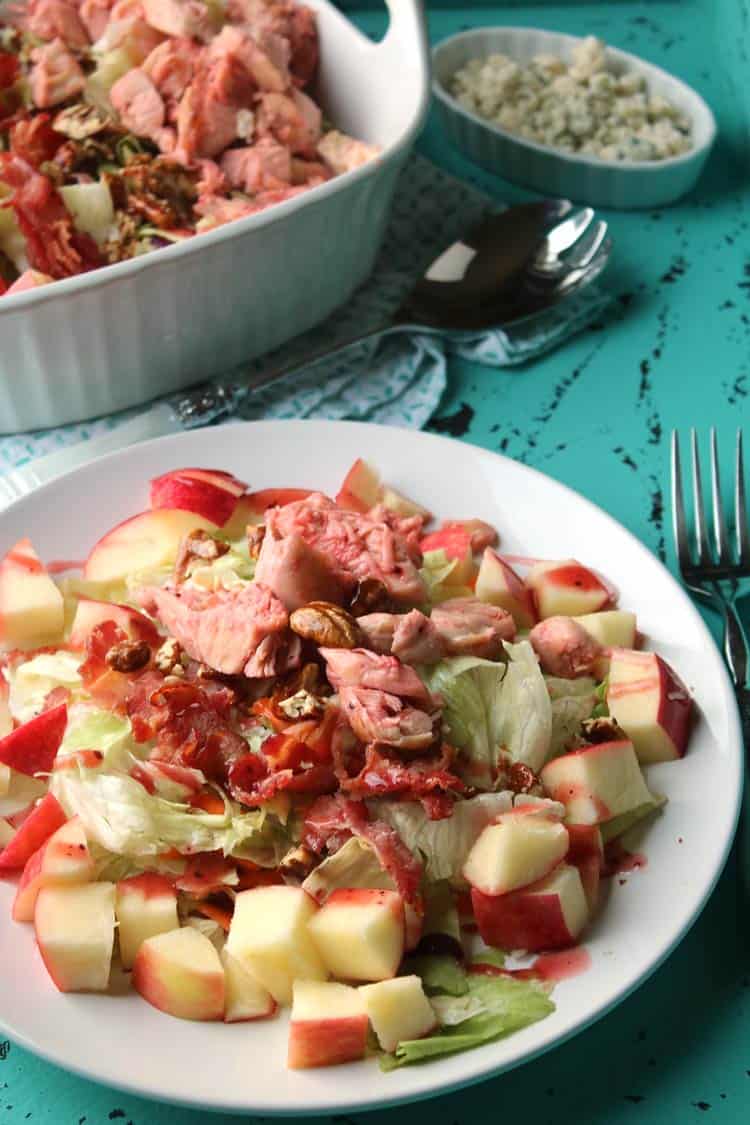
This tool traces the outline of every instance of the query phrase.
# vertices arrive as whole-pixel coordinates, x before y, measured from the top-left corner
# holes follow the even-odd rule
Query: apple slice
[[[58,750],[63,738],[67,723],[67,707],[64,703],[42,712],[16,728],[0,740],[0,761],[12,769],[31,777],[51,771]]]
[[[6,818],[0,818],[0,848],[6,850],[9,844],[10,844],[17,832],[17,829],[12,826]]]
[[[50,837],[28,860],[21,875],[12,909],[13,920],[20,922],[30,922],[34,920],[35,908],[39,893],[44,887],[86,883],[95,877],[95,864],[90,854],[84,828],[79,818],[75,817],[62,825]]]
[[[422,1038],[434,1030],[437,1025],[435,1013],[424,992],[420,978],[414,974],[362,986],[358,990],[363,1000],[368,1017],[382,1049],[392,1053],[401,1041]]]
[[[376,470],[359,457],[349,469],[335,498],[336,504],[340,507],[354,510],[364,514],[377,504],[380,491],[380,477]]]
[[[334,890],[309,924],[309,930],[328,971],[339,980],[375,981],[395,976],[404,952],[405,934],[405,921],[403,901],[395,891],[355,888]]]
[[[236,895],[235,907],[226,947],[229,952],[247,967],[280,1005],[291,1005],[293,981],[297,979],[324,980],[327,975],[326,968],[308,929],[308,924],[318,909],[314,900],[300,888],[279,885],[252,888]]]
[[[654,653],[615,648],[610,655],[610,670],[607,702],[611,715],[632,741],[640,761],[646,763],[669,761],[684,755],[688,740],[692,709],[692,701],[688,690],[668,663]]]
[[[428,522],[432,517],[432,513],[428,510],[390,486],[383,484],[378,494],[377,502],[392,511],[397,515],[407,518],[418,516]]]
[[[221,951],[220,955],[225,975],[225,1005],[224,1018],[225,1022],[233,1022],[246,1021],[273,1016],[277,1008],[276,1002],[268,991],[253,975],[246,965],[233,955],[224,947]]]
[[[178,509],[194,513],[220,526],[226,524],[235,512],[238,501],[245,491],[245,485],[230,475],[207,470],[195,470],[188,469],[169,472],[151,480],[150,488],[150,501],[152,509]]]
[[[478,569],[474,561],[473,555],[471,533],[462,527],[455,526],[440,529],[425,536],[420,540],[420,548],[423,553],[443,551],[447,559],[455,564],[450,576],[450,585],[460,585],[473,586],[477,577]]]
[[[21,869],[35,852],[66,822],[67,818],[63,808],[52,793],[47,793],[36,806],[14,834],[12,847],[7,843],[0,855],[0,872],[4,872]]]
[[[115,526],[95,544],[85,564],[83,576],[86,580],[109,583],[120,582],[135,571],[151,571],[173,563],[176,558],[181,540],[187,534],[199,528],[214,534],[220,530],[215,523],[191,512],[172,509],[157,509],[143,512]]]
[[[108,986],[114,940],[115,921],[114,916],[115,885],[111,883],[99,882],[73,886],[43,887],[39,894],[34,917],[36,940],[47,971],[58,989],[63,992],[104,991]]]
[[[618,647],[634,649],[637,637],[637,624],[635,612],[620,610],[604,610],[599,612],[581,615],[574,618],[599,644],[606,648]]]
[[[294,982],[292,1010],[289,1033],[287,1066],[292,1069],[298,1069],[332,1065],[362,1059],[365,1054],[369,1022],[359,990],[340,983],[300,980]]]
[[[578,871],[588,907],[589,916],[593,915],[598,906],[602,874],[602,868],[597,858],[592,856],[585,859],[581,859],[572,864]]]
[[[143,942],[152,937],[178,928],[177,897],[173,884],[168,878],[157,873],[148,872],[119,881],[117,885],[115,907],[118,924],[118,933],[120,956],[123,967],[129,970],[133,965],[138,951]]]
[[[224,1014],[225,996],[224,971],[217,951],[211,940],[194,927],[182,927],[147,938],[141,945],[135,958],[132,977],[134,988],[153,1006],[166,1013],[181,1019],[203,1021],[221,1020]]]
[[[588,919],[588,906],[580,875],[576,867],[563,864],[537,883],[506,895],[488,896],[476,888],[472,889],[472,903],[481,938],[487,945],[509,951],[520,950],[531,952],[568,946],[575,942],[584,928]]]
[[[611,603],[612,597],[611,592],[596,574],[574,559],[559,561],[548,561],[536,563],[527,573],[526,584],[533,590],[539,619],[555,616],[576,616],[590,614],[603,609]]]
[[[131,640],[142,640],[152,645],[158,645],[162,639],[155,625],[146,615],[126,605],[98,600],[86,597],[79,597],[68,643],[72,649],[85,649],[86,640],[95,627],[107,621],[112,621],[127,634]]]
[[[489,895],[505,894],[539,880],[560,863],[568,850],[569,842],[567,830],[557,818],[541,812],[533,805],[525,805],[500,815],[494,823],[484,828],[470,851],[463,868],[463,875],[470,885]]]
[[[31,269],[27,269],[9,286],[4,295],[6,296],[22,292],[48,284],[54,280],[51,276],[39,271]]]
[[[45,569],[29,540],[25,538],[16,543],[0,562],[0,647],[5,650],[17,649],[28,650],[59,642],[62,638],[64,623],[64,604],[62,594]]]
[[[622,740],[593,745],[569,752],[548,763],[541,771],[542,784],[551,797],[565,805],[567,821],[571,824],[600,824],[640,806],[654,801],[643,777],[633,745],[630,741]]]
[[[475,591],[477,598],[503,608],[512,615],[518,629],[530,629],[538,621],[532,593],[513,569],[504,559],[488,546],[483,554],[477,578]]]
[[[598,825],[580,824],[571,824],[567,826],[569,841],[569,848],[566,857],[566,861],[572,864],[576,864],[583,860],[595,859],[601,868],[604,862],[604,849],[602,833]]]

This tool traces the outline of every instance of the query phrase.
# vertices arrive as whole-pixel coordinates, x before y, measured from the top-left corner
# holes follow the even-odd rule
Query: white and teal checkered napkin
[[[366,344],[352,346],[333,360],[325,360],[258,390],[237,395],[233,418],[350,418],[417,428],[424,426],[435,410],[446,387],[450,353],[490,368],[519,365],[549,350],[596,318],[610,299],[594,286],[547,312],[510,331],[492,330],[448,341],[436,335],[403,332]],[[450,177],[421,157],[413,157],[405,168],[397,188],[390,223],[378,262],[369,280],[348,303],[323,324],[245,369],[249,373],[270,362],[293,365],[306,355],[385,322],[432,260],[497,204],[467,184]],[[0,472],[7,471],[32,459],[111,430],[139,413],[142,407],[86,423],[0,438]],[[241,382],[242,371],[235,371],[230,378]]]

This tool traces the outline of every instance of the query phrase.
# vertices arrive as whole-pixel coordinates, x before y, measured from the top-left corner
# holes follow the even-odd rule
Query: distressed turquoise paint
[[[668,529],[660,515],[667,485],[667,440],[670,427],[717,424],[721,439],[729,441],[737,424],[750,422],[750,284],[750,193],[745,186],[750,117],[750,3],[746,0],[691,0],[597,3],[580,0],[566,4],[532,3],[457,9],[436,5],[430,14],[431,36],[436,40],[463,27],[505,20],[577,33],[593,32],[670,69],[699,89],[716,110],[722,135],[699,188],[688,201],[657,213],[608,214],[617,249],[605,283],[622,298],[614,316],[526,370],[493,373],[466,363],[455,363],[441,417],[471,418],[464,438],[533,464],[596,500],[658,553],[664,542],[671,565]],[[739,890],[737,864],[734,857],[700,921],[658,974],[608,1018],[551,1054],[495,1081],[408,1110],[413,1125],[451,1125],[500,1120],[542,1125],[680,1125],[705,1118],[713,1125],[744,1123],[750,1114],[750,912]],[[145,1125],[215,1125],[220,1117],[155,1105],[108,1091],[63,1073],[14,1047],[0,1065],[0,1121],[98,1125],[111,1119]],[[420,143],[422,151],[449,170],[471,179],[501,199],[513,202],[526,194],[469,166],[444,143],[433,120]],[[358,8],[355,19],[369,32],[383,29],[383,14]],[[361,1117],[375,1124],[393,1120],[399,1110]],[[581,528],[581,554],[585,555],[586,528]]]

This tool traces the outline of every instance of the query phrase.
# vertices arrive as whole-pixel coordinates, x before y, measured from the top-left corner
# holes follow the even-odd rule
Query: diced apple
[[[538,621],[532,593],[513,569],[500,555],[488,547],[483,554],[477,578],[475,591],[477,598],[503,608],[512,615],[518,629],[530,629]]]
[[[182,927],[150,937],[142,943],[135,958],[132,975],[133,985],[143,998],[159,1010],[181,1019],[204,1021],[219,1020],[223,1018],[225,1002],[224,970],[215,947],[208,937],[192,927]]]
[[[220,954],[225,976],[225,1007],[224,1018],[225,1022],[249,1021],[274,1015],[277,1005],[270,993],[254,976],[245,964],[232,955],[224,946]]]
[[[556,616],[578,616],[594,613],[607,607],[611,602],[611,592],[596,574],[574,559],[540,562],[531,567],[526,578],[526,585],[533,590],[537,611],[540,619]]]
[[[300,888],[276,885],[255,888],[241,892],[236,896],[234,913],[227,941],[227,950],[249,969],[280,1005],[291,1005],[293,981],[297,979],[323,980],[329,975],[307,927],[318,909],[314,900]]]
[[[51,276],[39,271],[31,269],[26,269],[8,288],[5,293],[6,296],[22,292],[48,284],[54,280]]]
[[[359,990],[340,983],[300,980],[294,982],[292,1009],[289,1034],[287,1064],[289,1068],[298,1069],[332,1065],[362,1059],[365,1054],[369,1021]]]
[[[471,548],[474,553],[481,553],[488,547],[496,547],[499,541],[499,537],[496,528],[487,522],[477,518],[455,519],[443,520],[441,524],[441,530],[446,529],[461,528],[469,533],[471,540]]]
[[[361,986],[359,992],[363,999],[368,1017],[382,1049],[392,1053],[401,1041],[426,1037],[438,1025],[435,1013],[424,992],[420,978],[414,974]]]
[[[541,772],[541,780],[547,793],[566,806],[566,820],[571,824],[600,824],[653,800],[644,779],[631,741],[622,740],[598,744],[572,751],[548,763]]]
[[[388,485],[383,485],[378,494],[378,502],[399,516],[406,517],[420,516],[426,521],[432,518],[430,511]]]
[[[155,625],[147,616],[129,606],[117,603],[101,601],[82,596],[78,601],[68,643],[73,649],[84,649],[87,638],[95,627],[107,621],[112,621],[127,634],[131,640],[143,640],[152,645],[158,644],[161,638]]]
[[[128,575],[140,570],[151,571],[174,562],[182,537],[198,528],[215,534],[219,529],[215,523],[193,513],[174,509],[157,509],[143,512],[115,526],[97,542],[89,555],[84,568],[85,580],[111,583],[123,581]]]
[[[10,824],[8,820],[4,818],[0,818],[0,848],[6,849],[16,834],[17,830]]]
[[[593,855],[570,864],[578,870],[587,904],[589,916],[593,915],[598,905],[602,872],[602,868],[598,859]]]
[[[328,971],[338,979],[360,981],[377,981],[395,976],[404,951],[405,937],[405,923],[403,899],[394,891],[355,888],[334,890],[309,924],[309,930]]]
[[[635,645],[637,636],[637,625],[635,612],[621,610],[604,610],[599,612],[581,615],[574,618],[596,641],[604,647],[623,647],[632,649]]]
[[[0,560],[0,645],[4,650],[17,649],[27,650],[59,642],[62,637],[64,622],[64,604],[62,594],[50,577],[28,539],[22,539]]]
[[[150,486],[150,501],[152,509],[177,509],[194,513],[221,527],[233,516],[238,500],[244,491],[244,486],[231,477],[226,478],[208,471],[192,470],[179,470],[166,473],[152,480]]]
[[[569,848],[565,860],[573,865],[583,860],[594,858],[601,868],[604,861],[604,850],[602,834],[598,825],[582,824],[570,824],[567,826],[569,841]]]
[[[35,716],[0,739],[0,761],[12,769],[31,777],[50,772],[63,737],[67,723],[67,706],[63,703]]]
[[[34,917],[36,940],[47,971],[58,989],[63,992],[104,991],[108,986],[114,940],[115,921],[114,916],[115,887],[113,883],[99,882],[73,886],[43,887],[38,896]]]
[[[463,868],[464,879],[487,895],[505,894],[538,881],[560,863],[568,850],[569,842],[566,827],[556,818],[539,812],[535,806],[521,806],[499,816],[496,822],[484,828],[470,851]]]
[[[340,507],[354,510],[362,513],[366,512],[377,504],[380,490],[380,477],[376,470],[359,457],[349,469],[335,498],[336,502]]]
[[[139,949],[143,942],[149,938],[178,928],[177,898],[174,886],[168,878],[157,873],[149,872],[122,880],[117,884],[115,909],[118,923],[118,933],[120,956],[123,967],[127,969],[132,967]]]
[[[90,853],[84,829],[79,817],[75,817],[58,828],[40,848],[30,856],[21,874],[12,909],[13,920],[20,922],[34,921],[35,909],[39,894],[44,887],[87,883],[93,879],[95,874],[95,865]],[[19,831],[19,835],[24,831],[25,823]]]
[[[641,652],[623,648],[614,648],[610,655],[610,669],[607,702],[611,715],[632,741],[640,762],[648,763],[673,760],[684,755],[689,735],[692,710],[692,701],[688,690],[671,666],[655,653]]]
[[[537,883],[507,895],[487,896],[477,889],[472,888],[472,903],[481,938],[487,945],[506,950],[524,950],[532,952],[563,947],[574,943],[581,933],[588,919],[588,907],[580,875],[576,867],[561,864],[553,872]]]
[[[23,868],[29,859],[66,821],[67,817],[62,807],[52,793],[47,793],[35,807],[14,835],[12,846],[6,845],[0,856],[0,873]]]

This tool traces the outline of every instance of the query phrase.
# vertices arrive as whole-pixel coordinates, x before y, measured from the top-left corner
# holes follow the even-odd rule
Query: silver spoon
[[[0,509],[62,473],[134,442],[209,424],[233,412],[248,392],[338,352],[358,342],[403,331],[420,331],[455,337],[487,327],[507,327],[539,314],[593,281],[605,268],[612,248],[606,225],[588,208],[574,212],[568,200],[548,201],[517,206],[490,217],[438,256],[431,264],[396,312],[383,324],[306,356],[292,365],[270,365],[240,381],[223,380],[204,385],[154,405],[111,432],[45,456],[0,477]]]

